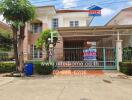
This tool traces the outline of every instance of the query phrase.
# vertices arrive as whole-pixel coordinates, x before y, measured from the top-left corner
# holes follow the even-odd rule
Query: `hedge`
[[[39,61],[35,61],[31,62],[33,61],[29,61],[24,63],[33,63],[34,65],[34,72],[41,75],[45,75],[52,74],[54,67],[55,66],[54,63],[48,62]],[[12,72],[16,70],[16,67],[15,62],[0,62],[0,73],[3,73]]]
[[[130,61],[128,62],[132,61],[132,47],[125,47],[127,48],[123,48],[123,63],[125,61],[126,62]]]
[[[121,72],[128,75],[132,75],[132,62],[120,62],[119,66],[120,64],[120,72]]]
[[[3,73],[12,72],[16,70],[16,66],[14,62],[0,62],[0,73]]]
[[[33,63],[34,65],[34,73],[42,75],[45,75],[52,74],[54,67],[54,63],[41,61],[28,61],[25,63]]]

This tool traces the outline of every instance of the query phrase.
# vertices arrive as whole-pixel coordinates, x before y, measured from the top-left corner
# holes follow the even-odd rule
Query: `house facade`
[[[132,7],[128,7],[130,8],[126,8],[122,10],[114,17],[106,24],[106,26],[121,25],[132,25]],[[127,35],[122,35],[121,34],[120,39],[124,41],[122,43],[124,48],[125,47],[131,46],[132,48],[132,32],[128,32],[130,33]],[[126,34],[125,32],[124,34]]]
[[[23,50],[24,52],[24,60],[41,60],[45,59],[46,55],[46,52],[44,48],[38,49],[36,48],[35,44],[40,35],[41,32],[47,29],[55,29],[59,32],[58,41],[54,49],[54,52],[48,54],[51,55],[52,53],[52,58],[57,61],[57,66],[59,66],[65,68],[76,68],[77,66],[77,69],[82,68],[87,69],[85,68],[98,69],[116,69],[120,61],[122,61],[122,44],[120,40],[121,38],[123,41],[123,47],[128,46],[128,44],[131,45],[131,42],[128,38],[127,40],[128,36],[127,34],[131,34],[132,30],[132,29],[131,25],[124,24],[120,24],[118,25],[114,23],[115,21],[111,20],[106,26],[91,27],[88,25],[92,22],[93,17],[89,15],[87,10],[56,10],[54,6],[45,6],[41,7],[38,7],[36,11],[37,15],[35,19],[30,22],[29,21],[26,25],[25,33],[24,46]],[[116,22],[119,22],[121,19],[120,20],[117,18]],[[123,38],[126,37],[126,39]]]
[[[88,17],[88,12],[85,10],[56,10],[54,6],[44,6],[42,7],[38,7],[36,11],[36,18],[32,21],[26,24],[25,34],[24,47],[23,49],[24,53],[24,59],[26,60],[39,59],[43,59],[45,55],[45,51],[41,50],[38,50],[35,45],[36,40],[37,40],[40,35],[40,33],[46,29],[56,29],[60,27],[85,27],[89,26],[90,22],[92,21],[93,17],[89,16]],[[56,52],[61,52],[62,55],[58,55],[60,56],[58,59],[62,57],[63,53],[63,40],[61,36],[59,36],[59,43],[57,43],[56,48],[59,48],[59,51],[57,50]]]

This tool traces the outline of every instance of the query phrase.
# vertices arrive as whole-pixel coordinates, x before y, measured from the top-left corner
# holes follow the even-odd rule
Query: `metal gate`
[[[57,68],[64,69],[101,69],[105,70],[109,69],[113,70],[116,69],[117,62],[116,57],[116,49],[113,47],[97,47],[95,48],[64,48],[63,51],[63,60],[61,61],[56,61]]]

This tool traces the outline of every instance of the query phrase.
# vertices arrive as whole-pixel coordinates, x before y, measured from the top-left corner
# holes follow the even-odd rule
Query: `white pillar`
[[[119,71],[120,70],[119,66],[119,62],[122,62],[122,40],[116,40],[116,51],[117,55],[116,53],[117,57],[117,70]]]

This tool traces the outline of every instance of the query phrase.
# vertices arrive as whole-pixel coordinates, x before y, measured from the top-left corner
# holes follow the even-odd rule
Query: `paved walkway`
[[[132,79],[123,78],[118,76],[119,73],[114,72],[112,73],[110,72],[106,73],[107,74],[97,76],[93,75],[85,76],[43,76],[37,76],[22,78],[6,78],[0,77],[0,100],[132,100]]]

